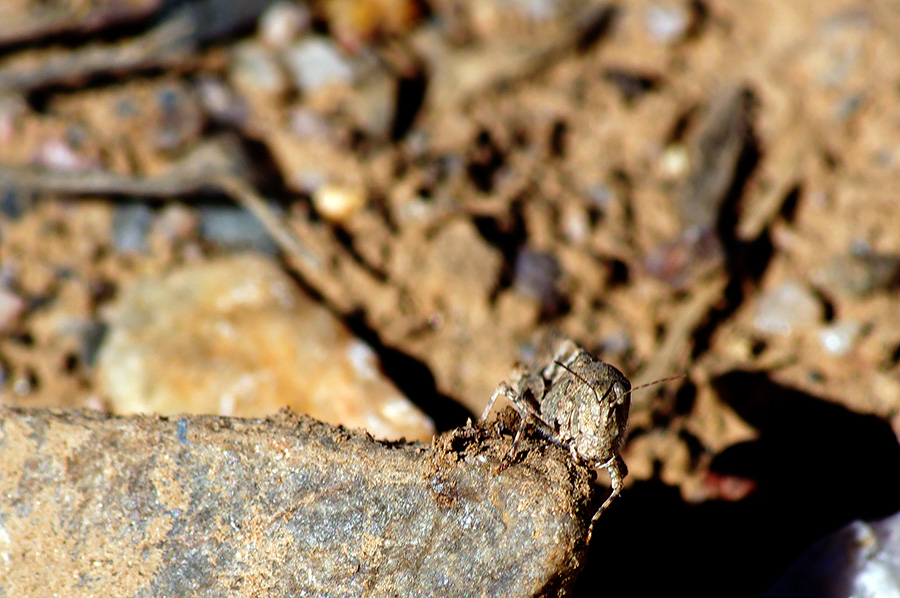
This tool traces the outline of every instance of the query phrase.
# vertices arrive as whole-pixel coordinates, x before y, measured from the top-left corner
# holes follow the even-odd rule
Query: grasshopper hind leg
[[[624,480],[628,472],[627,467],[624,461],[619,455],[615,455],[613,458],[606,462],[597,464],[597,469],[607,469],[610,477],[611,485],[611,490],[610,494],[593,516],[590,523],[586,541],[589,545],[591,539],[594,525],[601,515],[621,492],[624,486]]]

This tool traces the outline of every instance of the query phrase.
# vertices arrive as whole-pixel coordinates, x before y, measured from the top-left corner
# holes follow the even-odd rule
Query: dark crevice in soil
[[[551,158],[561,158],[565,156],[566,148],[569,135],[569,126],[565,121],[560,119],[555,122],[551,128],[548,143],[548,153]]]
[[[152,14],[136,19],[129,19],[118,22],[114,26],[104,27],[103,26],[82,28],[83,30],[74,30],[37,36],[30,39],[8,43],[0,46],[0,57],[17,52],[28,50],[73,50],[81,48],[87,43],[105,43],[110,44],[123,41],[128,41],[132,38],[146,33],[152,28],[154,20],[159,19]]]
[[[648,93],[658,90],[661,83],[661,79],[655,75],[641,73],[627,68],[610,68],[604,71],[603,76],[609,83],[616,87],[626,105],[632,105],[643,96]]]
[[[268,146],[263,142],[248,138],[242,134],[238,134],[243,153],[250,163],[248,169],[254,185],[260,194],[270,201],[274,200],[284,205],[296,198],[296,194],[289,190],[283,175],[276,162]]]
[[[395,112],[393,122],[391,123],[390,136],[391,141],[397,141],[403,138],[410,130],[424,102],[427,90],[428,80],[424,70],[420,70],[410,75],[398,78],[395,102]]]
[[[689,379],[685,378],[680,381],[681,382],[675,394],[675,398],[673,404],[673,409],[675,413],[682,415],[689,415],[693,410],[696,402],[697,388]]]
[[[474,217],[472,221],[482,238],[501,253],[503,262],[495,287],[491,290],[489,301],[493,302],[502,291],[512,286],[515,273],[515,265],[519,252],[526,242],[528,237],[521,209],[520,200],[512,202],[509,213],[500,218],[488,217]]]
[[[610,4],[599,8],[591,7],[587,16],[583,20],[577,33],[575,48],[577,53],[586,53],[603,40],[611,32],[621,13],[620,7]]]
[[[618,259],[610,259],[604,261],[608,272],[606,283],[610,289],[628,285],[631,278],[629,265],[623,261]]]
[[[681,113],[675,121],[669,133],[665,138],[667,144],[679,142],[684,140],[685,136],[697,114],[698,110],[698,105],[692,105]]]
[[[505,163],[505,158],[501,149],[494,141],[487,130],[482,130],[474,141],[468,156],[467,170],[471,181],[475,188],[484,193],[489,193],[494,188],[494,176]]]
[[[29,105],[39,114],[49,114],[50,106],[54,98],[58,96],[62,97],[71,94],[72,84],[50,84],[27,92],[25,96]],[[78,87],[79,91],[100,90],[121,86],[124,78],[115,74],[107,73],[95,73],[79,83]],[[141,69],[136,69],[130,73],[129,81],[135,81],[139,79],[153,80],[162,77],[171,72],[171,69],[165,67],[149,66]]]
[[[333,230],[336,238],[351,259],[371,276],[380,282],[387,282],[389,279],[388,274],[368,262],[358,251],[355,246],[353,235],[340,226],[335,226]]]
[[[690,3],[691,18],[686,33],[686,39],[695,39],[701,36],[708,24],[710,19],[710,12],[706,3],[699,0],[695,0]]]
[[[794,222],[800,200],[802,196],[802,187],[798,185],[790,189],[782,203],[782,206],[779,214],[786,222],[790,223]]]

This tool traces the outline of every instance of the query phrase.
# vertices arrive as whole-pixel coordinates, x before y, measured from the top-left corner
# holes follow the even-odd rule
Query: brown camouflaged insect
[[[508,399],[521,417],[509,455],[510,460],[514,457],[517,445],[526,423],[531,422],[550,440],[568,448],[575,461],[589,463],[596,471],[606,469],[611,479],[611,493],[592,518],[587,538],[589,544],[594,523],[622,490],[628,470],[619,452],[624,440],[630,405],[631,383],[618,369],[598,359],[569,339],[555,335],[550,342],[556,347],[549,362],[535,359],[535,367],[519,364],[511,375],[511,383],[502,382],[492,395],[481,417],[481,421],[485,420],[497,398],[502,395]]]

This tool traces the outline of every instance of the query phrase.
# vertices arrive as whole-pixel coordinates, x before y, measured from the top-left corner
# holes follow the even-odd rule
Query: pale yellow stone
[[[365,191],[361,186],[329,183],[317,187],[312,195],[312,201],[318,213],[323,217],[334,222],[341,222],[349,218],[366,204],[368,198]]]
[[[333,314],[300,292],[293,282],[272,262],[254,255],[243,255],[190,266],[161,277],[145,278],[123,292],[98,359],[98,382],[117,413],[148,412],[170,415],[185,412],[254,417],[270,414],[285,406],[330,423],[365,429],[377,438],[430,440],[435,425],[382,375],[373,349],[351,334]]]

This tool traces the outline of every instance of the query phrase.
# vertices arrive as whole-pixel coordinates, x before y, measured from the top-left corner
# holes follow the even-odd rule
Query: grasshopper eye
[[[623,404],[628,393],[627,393],[624,388],[619,382],[615,382],[612,389],[616,399],[616,404]]]

